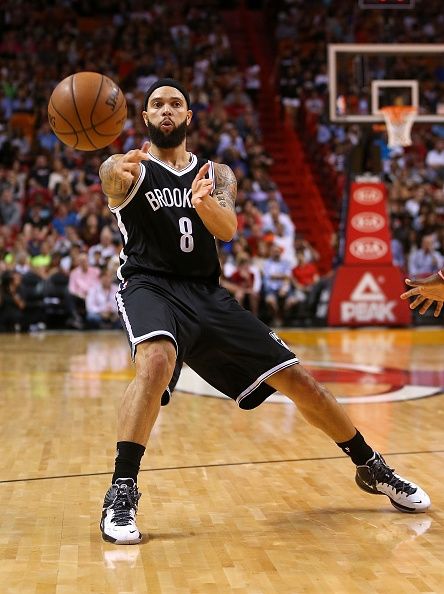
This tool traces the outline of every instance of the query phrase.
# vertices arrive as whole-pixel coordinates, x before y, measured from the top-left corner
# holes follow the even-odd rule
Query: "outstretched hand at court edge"
[[[401,294],[401,299],[408,299],[411,297],[416,297],[410,304],[410,309],[414,309],[421,305],[418,313],[423,314],[430,308],[434,302],[436,305],[434,314],[435,318],[439,316],[444,304],[444,275],[442,270],[425,278],[419,279],[405,279],[405,283],[413,288]]]

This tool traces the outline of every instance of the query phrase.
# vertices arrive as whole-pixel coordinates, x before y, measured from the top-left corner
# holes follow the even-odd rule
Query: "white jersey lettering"
[[[154,193],[151,191],[149,191],[145,193],[145,195],[150,205],[154,211],[158,210],[160,207],[159,201],[155,198]]]
[[[174,202],[172,194],[170,189],[168,188],[164,188],[163,191],[164,196],[166,204],[166,206],[170,207],[174,206]]]
[[[192,193],[191,189],[184,189],[175,188],[172,190],[169,188],[154,188],[153,190],[145,193],[145,195],[153,211],[157,211],[159,209],[165,207],[171,208],[172,207],[181,207],[194,208],[191,202],[191,197]]]

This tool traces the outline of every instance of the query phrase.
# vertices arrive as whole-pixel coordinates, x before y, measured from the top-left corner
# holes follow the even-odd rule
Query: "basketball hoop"
[[[402,146],[408,146],[412,144],[411,135],[411,131],[417,112],[417,108],[413,106],[387,106],[380,109],[385,121],[388,137],[388,146],[391,148]]]

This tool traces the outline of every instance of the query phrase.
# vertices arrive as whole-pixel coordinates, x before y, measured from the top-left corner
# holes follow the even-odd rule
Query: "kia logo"
[[[377,238],[367,237],[362,238],[352,241],[349,247],[350,252],[355,258],[365,260],[374,260],[382,258],[388,251],[388,246],[386,242]]]
[[[385,218],[381,215],[376,213],[368,212],[363,212],[352,217],[351,222],[352,227],[356,230],[361,232],[368,233],[376,232],[382,229],[385,225]]]
[[[353,192],[353,196],[354,200],[360,204],[365,205],[371,205],[376,204],[382,201],[384,197],[383,192],[379,188],[368,186],[364,186]]]

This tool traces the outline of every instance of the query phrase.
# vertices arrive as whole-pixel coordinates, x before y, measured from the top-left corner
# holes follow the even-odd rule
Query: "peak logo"
[[[387,254],[388,250],[388,243],[378,238],[368,237],[362,237],[351,242],[349,248],[350,252],[355,258],[363,260],[378,260]]]
[[[350,299],[355,302],[364,301],[377,301],[381,302],[386,300],[386,295],[382,290],[374,277],[371,273],[367,272],[362,277],[351,294]]]
[[[362,186],[353,192],[353,199],[357,202],[362,205],[373,205],[377,204],[383,200],[384,196],[383,192],[379,188],[370,186]]]
[[[386,295],[375,278],[370,272],[365,272],[350,294],[350,300],[342,302],[340,306],[341,320],[344,323],[356,322],[361,323],[375,322],[379,323],[390,322],[396,322],[393,310],[396,305],[396,300],[388,300]]]
[[[381,230],[385,225],[385,220],[383,216],[377,213],[369,212],[363,212],[353,216],[351,220],[351,226],[356,230],[363,233],[373,233]]]
[[[380,265],[364,262],[359,264],[338,266],[334,279],[328,309],[328,324],[332,326],[349,326],[393,325],[400,326],[410,324],[412,315],[409,304],[399,298],[400,293],[404,290],[404,275],[398,267],[388,264]]]

